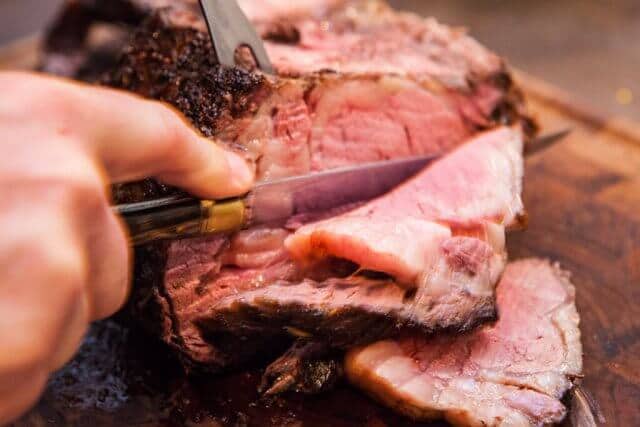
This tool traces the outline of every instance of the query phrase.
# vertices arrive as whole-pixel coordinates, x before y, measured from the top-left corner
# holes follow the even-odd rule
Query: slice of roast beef
[[[363,348],[353,350],[346,356],[346,370],[350,381],[391,407],[417,419],[444,418],[458,426],[543,426],[560,422],[567,411],[559,400],[572,385],[572,380],[582,373],[582,356],[578,315],[575,304],[575,290],[569,281],[568,274],[546,261],[532,259],[511,263],[506,269],[497,290],[500,319],[493,325],[487,325],[465,336],[426,338],[415,335],[396,340],[382,341]]]
[[[521,134],[509,128],[500,128],[477,136],[389,194],[345,214],[323,221],[304,226],[287,238],[288,253],[305,256],[305,261],[295,264],[305,278],[338,259],[344,259],[361,270],[383,273],[385,278],[372,278],[353,272],[349,277],[302,281],[284,280],[241,288],[237,286],[223,298],[216,278],[209,283],[210,290],[184,312],[182,319],[190,319],[206,336],[233,332],[240,336],[256,330],[276,332],[289,327],[335,346],[347,347],[395,334],[400,329],[414,328],[426,333],[448,330],[463,331],[494,317],[494,287],[505,265],[505,226],[515,223],[523,208],[520,197],[523,170]]]
[[[107,84],[173,104],[206,135],[240,152],[255,165],[259,179],[265,180],[341,166],[413,155],[449,152],[477,133],[505,123],[531,130],[518,89],[511,82],[503,61],[462,32],[410,14],[394,12],[379,0],[361,0],[344,5],[339,1],[306,1],[290,15],[278,0],[269,2],[271,13],[261,6],[260,15],[252,14],[250,1],[243,4],[264,36],[279,73],[277,77],[218,65],[202,20],[193,1],[160,2],[127,0],[146,20],[133,35],[116,66],[109,70]],[[137,250],[135,310],[166,341],[178,349],[185,361],[215,370],[240,364],[265,352],[255,351],[283,338],[283,328],[274,320],[274,326],[237,320],[234,296],[262,289],[274,292],[281,286],[281,298],[297,303],[298,294],[308,298],[307,286],[316,294],[318,302],[328,297],[317,286],[334,283],[346,302],[362,298],[350,306],[336,302],[334,313],[356,313],[345,317],[344,334],[336,334],[336,342],[355,335],[346,328],[351,322],[359,325],[356,331],[367,331],[361,342],[369,342],[410,323],[430,332],[444,328],[463,330],[493,315],[493,299],[484,284],[471,288],[483,290],[454,304],[461,309],[444,311],[432,320],[412,310],[421,293],[397,284],[388,277],[351,277],[354,265],[343,260],[326,259],[323,266],[308,271],[290,258],[283,243],[292,232],[286,229],[253,229],[234,235],[161,243]],[[444,290],[450,265],[460,264],[464,276],[486,277],[483,261],[504,256],[493,225],[464,231],[431,221],[427,231],[450,237],[442,247],[444,264],[436,266]],[[151,180],[116,187],[113,192],[117,202],[139,201],[178,191]],[[295,320],[315,315],[314,332],[325,335],[337,316],[325,318],[327,311],[304,305],[293,311]],[[225,316],[201,315],[221,301],[233,308]],[[351,61],[334,44],[344,46],[355,59]],[[85,3],[104,9],[104,0]],[[370,326],[378,319],[385,319],[378,328]],[[213,325],[219,321],[226,322],[224,330]],[[371,306],[371,297],[379,299],[380,305]],[[467,267],[480,264],[476,272]],[[108,19],[122,23],[122,17]],[[266,346],[275,351],[279,345]]]
[[[513,224],[523,212],[521,197],[523,173],[522,138],[519,132],[505,127],[480,135],[434,164],[416,177],[389,194],[348,213],[304,226],[286,240],[287,250],[298,260],[308,261],[329,256],[350,260],[364,269],[386,273],[411,288],[435,269],[441,247],[445,247],[452,258],[458,257],[457,253],[469,253],[480,258],[476,261],[462,267],[475,274],[481,269],[485,258],[490,258],[492,248],[497,254],[503,251],[502,247],[485,248],[481,245],[467,242],[472,238],[467,236],[464,243],[450,243],[454,236],[473,234],[479,228],[484,235],[487,222],[501,226]]]

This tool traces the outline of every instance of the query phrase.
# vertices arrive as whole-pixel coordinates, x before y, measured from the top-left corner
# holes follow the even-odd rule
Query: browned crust
[[[439,333],[459,334],[467,332],[482,324],[496,319],[495,296],[471,296],[462,291],[451,298],[464,302],[467,309],[454,313],[443,313],[425,305],[418,306],[404,296],[405,291],[391,282],[377,285],[397,289],[396,295],[392,296],[385,292],[384,298],[394,298],[393,307],[376,305],[376,300],[368,299],[376,285],[369,287],[365,285],[341,283],[317,283],[305,281],[297,284],[274,284],[265,289],[225,299],[215,306],[200,312],[193,320],[205,334],[226,331],[242,336],[247,331],[258,329],[275,334],[291,328],[301,331],[316,340],[329,343],[334,347],[345,348],[371,343],[377,340],[396,336],[403,331],[413,331],[428,335]],[[349,302],[333,304],[329,301],[310,301],[288,296],[293,293],[301,296],[321,294],[337,301],[349,294]]]

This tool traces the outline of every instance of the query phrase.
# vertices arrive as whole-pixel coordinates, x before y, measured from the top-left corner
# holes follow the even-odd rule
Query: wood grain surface
[[[551,258],[572,271],[582,323],[585,369],[582,385],[595,402],[607,426],[640,426],[640,246],[640,127],[633,123],[601,117],[576,104],[562,90],[520,73],[518,78],[527,92],[531,108],[545,132],[570,127],[574,130],[566,140],[527,159],[525,200],[530,216],[529,229],[509,235],[509,248],[512,259],[532,256]],[[39,407],[16,426],[57,425],[186,425],[211,426],[227,425],[366,426],[418,426],[394,416],[344,385],[331,396],[264,403],[255,401],[255,378],[250,374],[239,374],[186,387],[181,379],[178,386],[171,370],[158,362],[160,351],[153,351],[150,359],[148,345],[141,351],[141,339],[125,339],[136,334],[109,324],[97,326],[81,354],[67,370],[56,377]],[[28,65],[33,57],[23,50],[22,55],[5,56],[4,66]]]
[[[556,260],[572,272],[577,289],[577,302],[582,321],[581,326],[584,349],[585,370],[584,387],[596,400],[609,426],[640,426],[640,266],[640,127],[628,121],[603,118],[593,114],[586,108],[573,104],[570,97],[561,90],[521,74],[520,81],[527,90],[530,103],[545,130],[570,125],[574,130],[569,138],[545,152],[527,159],[525,201],[530,217],[529,229],[509,237],[510,257],[542,256]]]

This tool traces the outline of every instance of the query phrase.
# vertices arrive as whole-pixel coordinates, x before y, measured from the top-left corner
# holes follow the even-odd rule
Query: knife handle
[[[136,209],[134,205],[130,205],[125,208],[121,207],[117,211],[122,217],[129,230],[131,244],[136,246],[156,241],[192,237],[203,235],[237,231],[245,225],[246,217],[246,207],[243,199],[233,199],[225,201],[210,201],[190,200],[182,201],[178,204],[166,206]]]

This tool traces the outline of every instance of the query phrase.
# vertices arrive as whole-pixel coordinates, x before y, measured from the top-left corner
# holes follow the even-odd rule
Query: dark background
[[[515,66],[533,75],[540,77],[569,91],[577,98],[586,102],[603,113],[621,115],[640,120],[640,0],[434,0],[390,0],[394,5],[400,8],[416,10],[425,15],[431,15],[448,24],[467,27],[475,37],[504,56]]]
[[[474,36],[503,55],[515,66],[564,88],[596,109],[608,114],[623,115],[640,121],[640,0],[406,0],[390,0],[396,7],[415,10],[426,15],[432,15],[449,24],[468,27]],[[0,44],[18,36],[23,36],[41,27],[60,0],[0,0]]]

